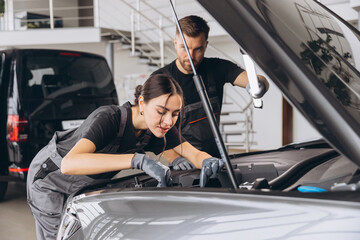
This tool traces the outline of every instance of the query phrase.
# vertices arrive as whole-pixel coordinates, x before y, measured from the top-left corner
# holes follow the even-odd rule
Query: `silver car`
[[[136,174],[85,188],[69,197],[66,205],[58,235],[59,239],[283,239],[360,239],[360,32],[316,1],[310,0],[229,0],[216,1],[198,0],[204,7],[224,28],[228,33],[256,62],[278,87],[286,97],[321,134],[324,138],[315,141],[291,144],[275,150],[234,155],[230,156],[231,169],[224,169],[215,177],[211,178],[204,188],[199,187],[199,170],[172,171],[172,184],[166,188],[156,188],[157,181],[144,174]],[[240,186],[233,186],[228,174],[232,170]]]

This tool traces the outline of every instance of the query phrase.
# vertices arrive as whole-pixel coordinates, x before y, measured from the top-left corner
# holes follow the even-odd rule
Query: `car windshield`
[[[104,59],[96,57],[85,56],[79,53],[61,52],[37,53],[32,52],[24,55],[23,59],[22,80],[22,88],[25,98],[32,98],[51,99],[81,97],[102,97],[111,96],[114,90],[111,73]]]
[[[281,39],[318,78],[320,83],[326,86],[329,91],[359,123],[360,119],[360,49],[353,46],[359,46],[360,42],[360,36],[358,31],[351,29],[329,12],[311,0],[290,0],[286,1],[262,1],[260,5],[255,1],[248,1],[248,3],[269,26],[275,31]]]

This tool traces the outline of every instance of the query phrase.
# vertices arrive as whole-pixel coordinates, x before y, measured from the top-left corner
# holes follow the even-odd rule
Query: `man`
[[[219,124],[222,102],[224,84],[229,82],[237,86],[249,89],[247,73],[235,64],[229,61],[217,58],[205,58],[204,55],[207,47],[209,28],[206,21],[200,17],[191,15],[180,19],[179,23],[183,32],[194,66],[198,75],[201,75],[217,121]],[[178,29],[176,29],[176,35],[174,39],[174,44],[178,58],[166,66],[154,72],[153,74],[163,73],[168,74],[175,78],[183,89],[185,101],[185,117],[182,121],[181,126],[181,132],[184,138],[197,148],[210,154],[210,155],[220,157],[215,141],[198,93],[193,80],[193,71],[185,48]],[[173,152],[166,151],[163,156],[172,163],[175,169],[188,169],[192,167],[190,163],[185,159],[180,157]],[[258,76],[259,82],[260,92],[255,95],[259,98],[262,97],[268,89],[268,83],[263,76]]]

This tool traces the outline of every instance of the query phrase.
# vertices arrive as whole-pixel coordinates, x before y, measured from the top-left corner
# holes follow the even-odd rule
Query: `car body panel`
[[[9,58],[7,54],[3,53],[0,53],[0,59],[1,63],[0,68],[0,112],[7,112],[7,101],[8,87],[9,81],[6,81],[2,79],[7,79],[9,78],[10,70],[10,61],[6,59]],[[7,119],[4,115],[0,117],[0,146],[1,151],[0,158],[2,159],[0,162],[0,175],[6,174],[7,172],[7,168],[9,164],[9,159],[5,156],[8,156],[7,145],[7,141],[5,137],[1,137],[2,136],[6,136],[7,129],[6,122],[7,124]]]
[[[95,194],[90,197],[83,197],[72,202],[72,206],[82,220],[81,223],[85,233],[85,239],[147,239],[151,236],[157,239],[246,239],[250,236],[255,239],[360,239],[360,203],[354,203],[313,199],[302,199],[287,197],[261,196],[212,192],[162,191],[139,191]]]

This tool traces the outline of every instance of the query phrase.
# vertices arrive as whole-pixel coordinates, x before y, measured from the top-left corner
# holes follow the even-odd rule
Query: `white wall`
[[[137,85],[145,83],[144,82],[152,72],[150,68],[146,64],[140,63],[138,58],[130,55],[130,49],[121,49],[120,45],[115,45],[114,50],[114,63],[115,67],[114,72],[114,77],[116,85],[120,103],[121,104],[127,101],[133,102],[134,96],[134,90]]]
[[[307,140],[321,138],[321,136],[316,129],[313,128],[308,122],[301,114],[300,112],[295,109],[294,110],[293,120],[294,126],[294,130],[293,134],[294,138],[294,142],[301,142]]]

